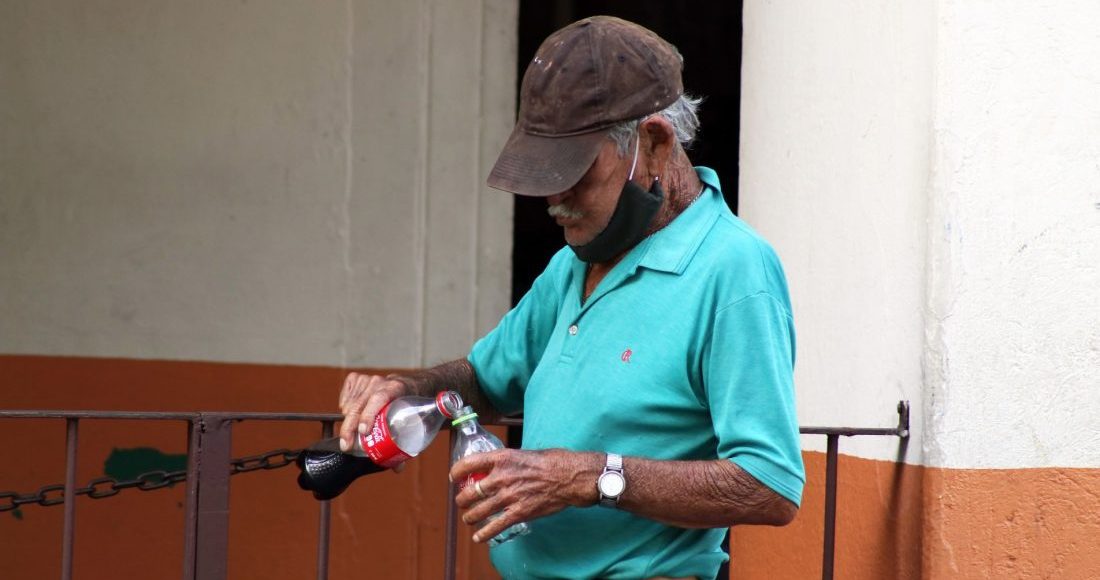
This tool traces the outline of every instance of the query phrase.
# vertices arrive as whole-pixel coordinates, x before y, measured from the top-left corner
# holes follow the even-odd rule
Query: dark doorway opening
[[[645,26],[676,46],[684,57],[684,85],[687,93],[705,98],[700,112],[701,126],[696,142],[688,153],[694,164],[707,166],[717,170],[727,203],[735,214],[738,209],[742,24],[743,0],[720,2],[677,0],[637,0],[630,2],[607,0],[520,0],[517,70],[517,83],[521,81],[526,68],[542,41],[553,32],[578,19],[601,14],[616,16]],[[544,199],[514,196],[512,303],[516,305],[564,242],[561,230],[546,213],[547,204]],[[522,437],[522,427],[510,427],[508,435],[509,444],[518,447]],[[719,571],[718,578],[729,578],[729,568],[727,563]],[[722,548],[729,553],[728,532]]]
[[[694,164],[711,167],[718,172],[727,202],[733,211],[737,213],[741,51],[742,39],[742,1],[712,2],[681,0],[637,0],[630,2],[607,0],[522,0],[520,4],[517,70],[517,84],[541,42],[554,31],[578,19],[601,14],[617,16],[643,25],[675,45],[684,57],[684,85],[688,93],[705,98],[701,108],[701,128],[696,142],[688,153]],[[534,280],[564,243],[560,229],[546,213],[546,203],[544,199],[515,196],[513,244],[512,304],[516,303],[527,292]]]

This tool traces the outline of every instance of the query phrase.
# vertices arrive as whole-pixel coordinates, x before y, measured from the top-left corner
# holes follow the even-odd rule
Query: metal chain
[[[110,477],[101,477],[90,480],[86,486],[74,488],[74,496],[86,495],[94,499],[100,499],[116,495],[125,489],[136,488],[142,491],[151,491],[187,481],[187,470],[168,471],[157,470],[144,473],[131,480],[120,480]],[[291,450],[283,448],[257,455],[238,458],[230,462],[230,475],[259,470],[271,470],[281,468],[294,463],[302,449]],[[36,492],[21,494],[11,491],[0,491],[0,513],[13,510],[22,505],[34,503],[43,506],[52,506],[64,503],[64,484],[42,486]]]

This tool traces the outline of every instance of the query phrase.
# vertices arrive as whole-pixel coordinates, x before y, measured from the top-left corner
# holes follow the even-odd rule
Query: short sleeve
[[[718,456],[734,462],[755,478],[799,506],[805,479],[795,407],[793,376],[795,345],[793,321],[787,304],[766,291],[742,299],[719,310],[716,315],[711,337],[703,358],[704,385],[718,441]]]
[[[467,358],[474,368],[480,387],[498,411],[506,415],[516,414],[522,410],[525,389],[549,341],[559,311],[566,282],[561,272],[563,256],[559,253],[543,273],[536,279],[531,288],[514,308],[504,316],[497,326],[475,344]]]

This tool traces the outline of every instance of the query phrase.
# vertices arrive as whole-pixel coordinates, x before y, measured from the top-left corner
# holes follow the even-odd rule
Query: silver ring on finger
[[[480,498],[484,499],[488,497],[487,493],[482,489],[481,482],[480,480],[476,480],[474,486],[475,491]]]

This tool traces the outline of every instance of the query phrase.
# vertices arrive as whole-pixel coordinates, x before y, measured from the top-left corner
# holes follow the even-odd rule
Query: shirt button
[[[576,335],[578,332],[578,326],[574,324],[569,327],[568,331],[570,335]]]

